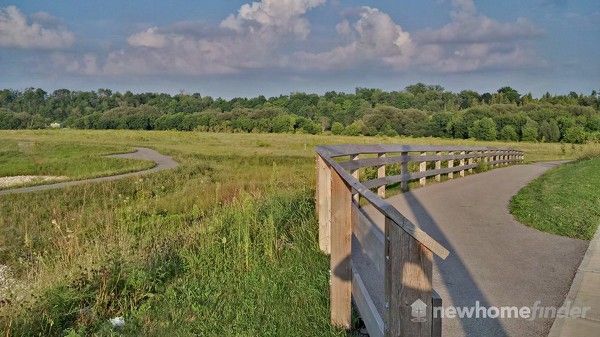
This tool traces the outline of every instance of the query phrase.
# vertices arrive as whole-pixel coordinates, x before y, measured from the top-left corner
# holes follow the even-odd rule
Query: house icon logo
[[[425,322],[427,314],[426,315],[427,306],[421,299],[417,299],[416,301],[411,304],[411,314],[413,318],[410,320],[413,322]]]

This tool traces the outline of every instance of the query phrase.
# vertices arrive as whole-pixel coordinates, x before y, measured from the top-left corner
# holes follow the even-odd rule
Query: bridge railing
[[[441,336],[441,321],[433,319],[433,308],[442,304],[432,287],[433,254],[445,259],[449,253],[447,249],[410,221],[395,208],[385,200],[386,186],[396,184],[403,190],[407,190],[410,182],[417,181],[421,186],[426,184],[428,178],[438,181],[455,178],[480,167],[495,167],[523,161],[523,151],[481,147],[400,145],[336,145],[316,147],[317,189],[316,198],[319,223],[319,242],[321,250],[330,255],[331,274],[330,287],[331,323],[339,327],[350,328],[352,298],[371,336]],[[383,232],[375,223],[372,216],[360,205],[369,205],[385,219]],[[365,280],[383,283],[383,298],[379,298],[375,287]],[[370,267],[366,269],[358,266],[359,262]],[[358,249],[361,253],[361,261],[355,254]]]

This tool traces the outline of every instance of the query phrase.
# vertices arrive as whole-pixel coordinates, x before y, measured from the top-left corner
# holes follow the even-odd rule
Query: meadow
[[[597,145],[483,142],[451,139],[386,137],[361,137],[291,134],[235,134],[167,131],[122,131],[41,130],[37,131],[0,131],[0,175],[16,175],[28,168],[34,174],[95,176],[148,164],[120,162],[100,156],[107,153],[125,151],[136,146],[149,147],[171,156],[181,164],[178,168],[147,176],[30,194],[0,196],[0,264],[9,266],[3,270],[4,286],[0,286],[0,328],[5,335],[121,335],[284,336],[346,336],[346,332],[330,327],[328,309],[328,258],[319,252],[314,207],[314,147],[322,144],[351,143],[455,144],[512,147],[526,151],[525,161],[576,159]],[[17,144],[33,144],[39,155],[54,163],[40,170],[27,159],[26,149]],[[118,316],[125,317],[125,326],[116,332],[107,320]],[[79,168],[67,163],[86,162]]]

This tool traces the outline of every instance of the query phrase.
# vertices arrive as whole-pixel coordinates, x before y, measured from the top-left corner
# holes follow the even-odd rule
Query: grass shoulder
[[[578,239],[591,240],[600,222],[600,195],[598,191],[600,187],[600,157],[593,157],[566,163],[550,170],[530,183],[512,198],[510,205],[511,213],[522,223],[542,231]]]

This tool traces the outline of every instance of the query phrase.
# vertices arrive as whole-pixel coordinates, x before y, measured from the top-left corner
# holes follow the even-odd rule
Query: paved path
[[[573,283],[565,301],[565,307],[570,302],[572,307],[584,308],[586,313],[583,318],[575,311],[571,311],[567,318],[557,318],[554,323],[550,332],[549,337],[596,337],[600,335],[600,227],[591,242],[574,279]]]
[[[178,164],[178,163],[168,156],[163,155],[151,149],[147,148],[138,147],[135,152],[114,155],[110,155],[107,157],[132,159],[153,161],[156,165],[152,168],[145,170],[133,172],[110,176],[96,178],[81,180],[63,182],[44,185],[40,185],[28,187],[17,188],[4,190],[0,190],[0,196],[3,195],[18,193],[23,193],[61,188],[89,183],[111,181],[128,177],[153,173],[167,169],[175,168]]]
[[[477,300],[483,306],[534,306],[535,301],[541,301],[542,306],[561,306],[577,268],[588,245],[586,241],[567,238],[541,232],[518,223],[508,211],[508,204],[511,197],[530,181],[558,163],[538,163],[526,165],[519,165],[496,169],[490,171],[420,188],[387,199],[404,215],[449,249],[451,255],[444,261],[437,259],[434,264],[433,286],[442,298],[444,306],[473,306]],[[536,319],[532,321],[517,319],[447,319],[443,320],[443,336],[547,336],[554,319]],[[362,275],[367,275],[367,287],[376,294],[375,304],[380,308],[383,285],[381,276],[361,257],[359,252],[353,251]],[[366,210],[382,229],[384,218],[373,209]]]

